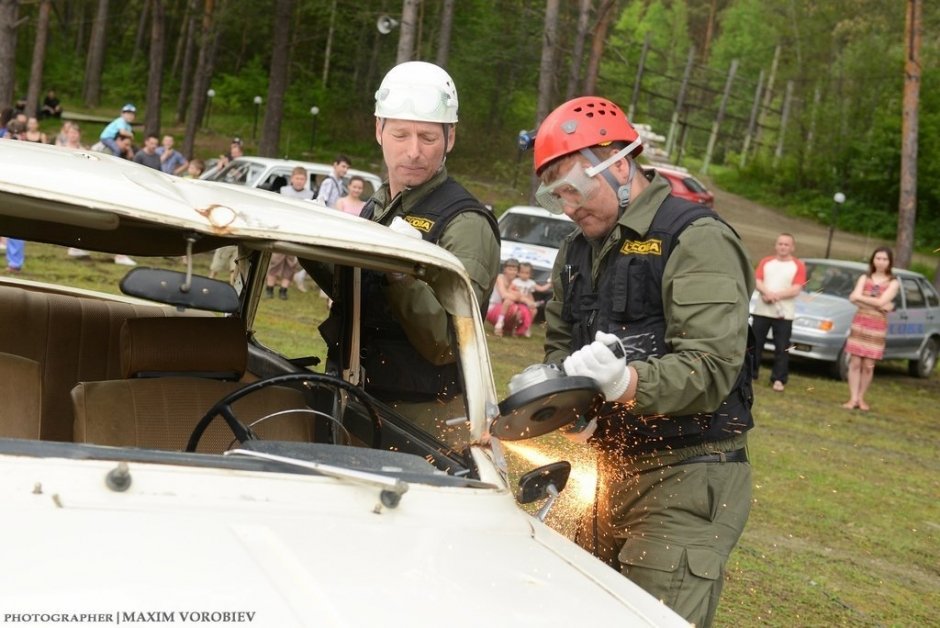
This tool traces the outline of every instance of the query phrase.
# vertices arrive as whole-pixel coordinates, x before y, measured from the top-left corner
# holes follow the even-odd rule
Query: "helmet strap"
[[[638,137],[636,140],[603,161],[589,148],[584,148],[579,151],[593,166],[586,170],[586,174],[591,177],[601,174],[614,191],[618,199],[618,204],[621,209],[626,207],[630,200],[630,195],[632,184],[636,171],[636,165],[634,160],[628,156],[642,143]],[[626,157],[630,168],[627,182],[622,185],[610,171],[610,166],[617,161]]]
[[[628,159],[629,167],[629,173],[627,182],[616,189],[618,200],[618,205],[620,209],[626,208],[631,199],[631,195],[632,183],[637,170],[636,162],[631,158]]]
[[[608,168],[597,168],[602,163],[599,157],[589,148],[583,148],[578,152],[584,157],[594,166],[585,172],[590,176],[602,175],[603,177],[614,190],[616,192],[620,185]]]

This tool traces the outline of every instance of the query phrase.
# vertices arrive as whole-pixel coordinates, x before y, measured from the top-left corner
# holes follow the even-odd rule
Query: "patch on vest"
[[[633,241],[631,240],[625,241],[620,250],[621,255],[635,254],[642,255],[662,255],[662,239],[652,239],[645,241]]]
[[[426,218],[411,216],[404,216],[404,220],[408,222],[412,226],[420,231],[426,232],[430,232],[435,222]]]

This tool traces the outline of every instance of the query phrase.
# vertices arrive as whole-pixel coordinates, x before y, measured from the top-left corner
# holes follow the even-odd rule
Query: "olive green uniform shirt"
[[[390,284],[385,290],[385,295],[397,321],[403,328],[411,344],[421,355],[434,364],[447,364],[455,361],[448,325],[447,312],[434,293],[434,276],[429,276],[425,280],[407,280]],[[437,244],[457,257],[463,264],[470,278],[478,304],[487,302],[499,271],[500,255],[499,243],[488,221],[476,212],[464,212],[453,218],[444,229]],[[443,168],[429,180],[420,186],[406,189],[394,198],[390,198],[389,184],[385,182],[373,195],[374,207],[373,221],[389,226],[394,216],[407,216],[418,204],[447,179],[447,169]]]
[[[665,338],[672,352],[661,357],[629,363],[638,373],[635,413],[679,415],[714,411],[730,392],[743,365],[746,350],[749,298],[755,287],[752,266],[740,240],[727,225],[713,218],[704,217],[696,220],[683,231],[676,243],[664,269],[662,293],[666,326]],[[670,192],[670,184],[660,175],[654,173],[649,186],[633,199],[606,238],[593,241],[592,286],[596,289],[604,259],[617,253],[622,231],[626,227],[641,235],[647,232],[658,209]],[[547,329],[545,347],[545,362],[559,363],[571,353],[571,327],[561,318],[563,293],[562,273],[569,243],[580,230],[562,242],[553,270],[553,297],[546,307]]]

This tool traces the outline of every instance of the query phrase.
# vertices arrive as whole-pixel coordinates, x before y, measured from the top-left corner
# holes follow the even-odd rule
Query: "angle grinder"
[[[570,376],[565,374],[562,367],[552,364],[532,364],[509,381],[509,396],[499,403],[500,416],[493,421],[489,431],[497,438],[509,441],[526,439],[543,435],[569,424],[574,424],[588,414],[593,405],[604,402],[603,395],[594,379],[586,376]],[[626,354],[620,341],[607,346],[620,358]]]

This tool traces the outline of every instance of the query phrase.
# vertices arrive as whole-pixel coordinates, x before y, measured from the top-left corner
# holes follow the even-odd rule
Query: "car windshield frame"
[[[255,187],[262,176],[267,170],[266,166],[249,161],[234,160],[218,172],[211,175],[207,180],[222,182],[229,184],[240,185],[247,187]]]
[[[8,201],[1,212],[8,235],[58,249],[49,252],[67,259],[65,248],[77,240],[88,248],[83,253],[110,260],[116,250],[136,257],[138,264],[180,268],[181,255],[186,260],[184,277],[193,272],[192,256],[199,258],[198,276],[209,267],[209,257],[220,247],[238,245],[233,280],[241,304],[234,316],[242,319],[251,375],[260,379],[284,372],[300,372],[315,364],[310,355],[286,356],[255,343],[255,317],[265,297],[265,273],[273,253],[371,271],[375,274],[399,273],[430,278],[455,330],[454,353],[460,367],[460,407],[448,415],[435,411],[432,418],[450,426],[466,427],[466,436],[459,444],[441,439],[413,418],[385,403],[384,418],[402,418],[389,432],[392,438],[373,441],[371,446],[415,453],[449,474],[473,478],[477,472],[472,449],[485,444],[486,417],[497,401],[480,313],[469,278],[458,259],[437,246],[401,236],[380,225],[320,207],[309,208],[291,199],[274,199],[266,192],[207,181],[176,178],[134,164],[99,158],[76,160],[70,153],[25,146],[21,177],[0,183],[0,190]],[[161,303],[120,295],[116,289],[120,277],[109,271],[109,289],[84,287],[52,278],[39,281],[10,277],[3,284],[25,293],[137,306]],[[51,189],[40,174],[50,160],[72,160],[85,170],[73,178],[78,182],[68,190]],[[219,381],[235,381],[243,367],[202,369]],[[354,400],[343,403],[357,413],[365,443],[370,442],[369,419]],[[81,379],[87,381],[134,379],[111,372]],[[342,372],[340,378],[347,382],[363,374]],[[155,316],[134,314],[126,306],[127,318]],[[307,326],[310,334],[318,335],[316,324]],[[86,441],[64,442],[80,448]],[[153,449],[154,457],[170,451]],[[118,325],[126,319],[116,315],[113,319]],[[49,230],[50,222],[61,227]],[[70,386],[76,382],[63,376]]]

